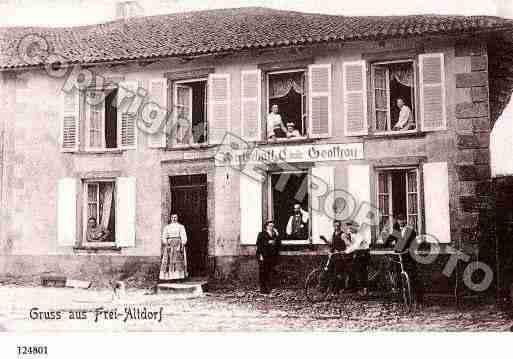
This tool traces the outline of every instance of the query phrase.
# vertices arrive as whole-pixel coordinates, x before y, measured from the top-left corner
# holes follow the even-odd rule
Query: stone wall
[[[456,44],[455,51],[456,60],[460,65],[455,75],[457,100],[455,114],[457,123],[456,128],[457,158],[456,169],[460,186],[458,196],[457,220],[458,236],[457,247],[474,258],[487,262],[491,250],[490,221],[490,155],[489,148],[491,125],[489,102],[488,64],[487,50],[484,44],[477,42],[464,42]]]

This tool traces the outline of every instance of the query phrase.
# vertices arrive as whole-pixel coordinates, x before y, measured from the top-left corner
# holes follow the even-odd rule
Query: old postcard
[[[513,329],[513,103],[513,4],[509,0],[422,2],[405,0],[344,2],[227,1],[0,0],[0,44],[0,331],[11,333],[213,332],[482,331],[507,332]],[[15,357],[49,357],[51,348],[43,342],[13,343]]]

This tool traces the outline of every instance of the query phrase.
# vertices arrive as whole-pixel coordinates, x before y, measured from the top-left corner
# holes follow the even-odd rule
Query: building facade
[[[432,247],[435,241],[441,254],[434,263],[422,265],[428,281],[452,282],[459,273],[441,274],[453,252],[459,251],[484,261],[489,250],[489,133],[510,92],[509,82],[495,89],[497,45],[513,25],[506,20],[495,18],[381,18],[369,25],[366,18],[357,18],[362,28],[345,28],[350,18],[292,13],[266,9],[238,9],[184,14],[185,26],[210,28],[212,41],[221,42],[206,48],[207,41],[196,34],[204,49],[179,37],[182,53],[159,41],[162,19],[179,27],[178,17],[137,19],[107,25],[109,31],[87,26],[72,43],[58,30],[43,29],[30,34],[64,59],[50,67],[37,60],[16,64],[16,55],[4,56],[1,76],[2,146],[0,275],[36,277],[43,274],[63,274],[104,285],[113,279],[126,279],[137,285],[155,280],[160,259],[160,234],[171,213],[178,213],[188,232],[189,274],[221,280],[256,281],[255,241],[264,221],[273,218],[284,237],[279,269],[283,282],[300,283],[306,273],[327,248],[318,236],[329,237],[333,218],[356,220],[361,225],[359,234],[369,240],[374,258],[385,252],[377,244],[381,229],[402,213]],[[132,34],[136,32],[157,48],[170,50],[163,55],[126,46],[122,55],[99,55],[101,45],[115,53],[123,42],[123,37],[112,39],[113,34]],[[303,237],[285,236],[288,220],[295,202],[300,203],[309,220]],[[288,137],[274,131],[268,116],[276,104],[284,126],[291,125],[298,131]],[[92,217],[109,233],[100,241],[89,238],[87,228]],[[266,35],[258,24],[278,20],[286,29],[273,25]],[[226,34],[204,19],[225,19]],[[9,49],[26,37],[7,35]],[[403,32],[384,25],[402,21]],[[244,22],[251,28],[249,39],[241,29]],[[409,110],[407,117],[398,105],[398,98]],[[86,46],[87,35],[95,40],[94,45]],[[336,21],[333,30],[323,25]]]

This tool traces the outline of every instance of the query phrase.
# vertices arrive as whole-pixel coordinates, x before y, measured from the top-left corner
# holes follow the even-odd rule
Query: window
[[[300,137],[306,137],[307,133],[306,127],[307,107],[307,101],[304,70],[296,70],[292,71],[281,71],[268,73],[267,78],[268,110],[266,114],[266,126],[267,130],[266,135],[267,139],[290,139]]]
[[[173,138],[175,145],[181,145],[200,144],[207,143],[207,79],[199,79],[195,80],[179,81],[174,82],[173,101],[177,115],[176,128]]]
[[[310,233],[310,226],[311,220],[309,211],[308,170],[300,170],[302,171],[284,172],[278,172],[270,173],[269,178],[269,209],[270,217],[275,221],[275,225],[284,243],[289,243],[302,244],[309,243]],[[294,213],[294,207],[300,208],[299,214],[300,220],[294,223],[290,220]]]
[[[118,89],[113,89],[105,90],[91,89],[86,91],[85,136],[86,149],[93,150],[114,149],[118,147],[117,134],[118,136],[117,102],[116,104]]]
[[[389,226],[394,223],[394,219],[401,214],[407,218],[407,223],[410,225],[419,233],[420,225],[420,214],[418,169],[414,168],[408,168],[404,169],[394,169],[379,171],[377,175],[378,179],[378,201],[380,213],[379,231],[381,232],[385,226]]]
[[[110,243],[115,242],[115,230],[116,212],[115,193],[116,189],[115,182],[110,180],[103,181],[86,181],[84,187],[85,196],[84,221],[84,245],[92,245],[104,243]]]
[[[374,109],[374,132],[378,133],[415,131],[417,127],[416,123],[415,108],[415,89],[416,79],[413,61],[398,61],[394,62],[388,62],[376,63],[371,65]]]

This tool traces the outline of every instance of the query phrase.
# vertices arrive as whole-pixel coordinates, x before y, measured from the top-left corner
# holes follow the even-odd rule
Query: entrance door
[[[496,243],[498,247],[495,252],[488,255],[492,258],[494,254],[498,255],[498,274],[499,296],[506,297],[513,301],[513,176],[509,177],[503,177],[494,179],[496,202],[495,216],[496,222]]]
[[[188,240],[186,246],[188,272],[190,277],[204,276],[207,275],[208,239],[207,204],[207,183],[206,174],[175,176],[170,177],[171,195],[171,213],[177,213],[179,218],[179,222],[184,225],[187,233]]]

